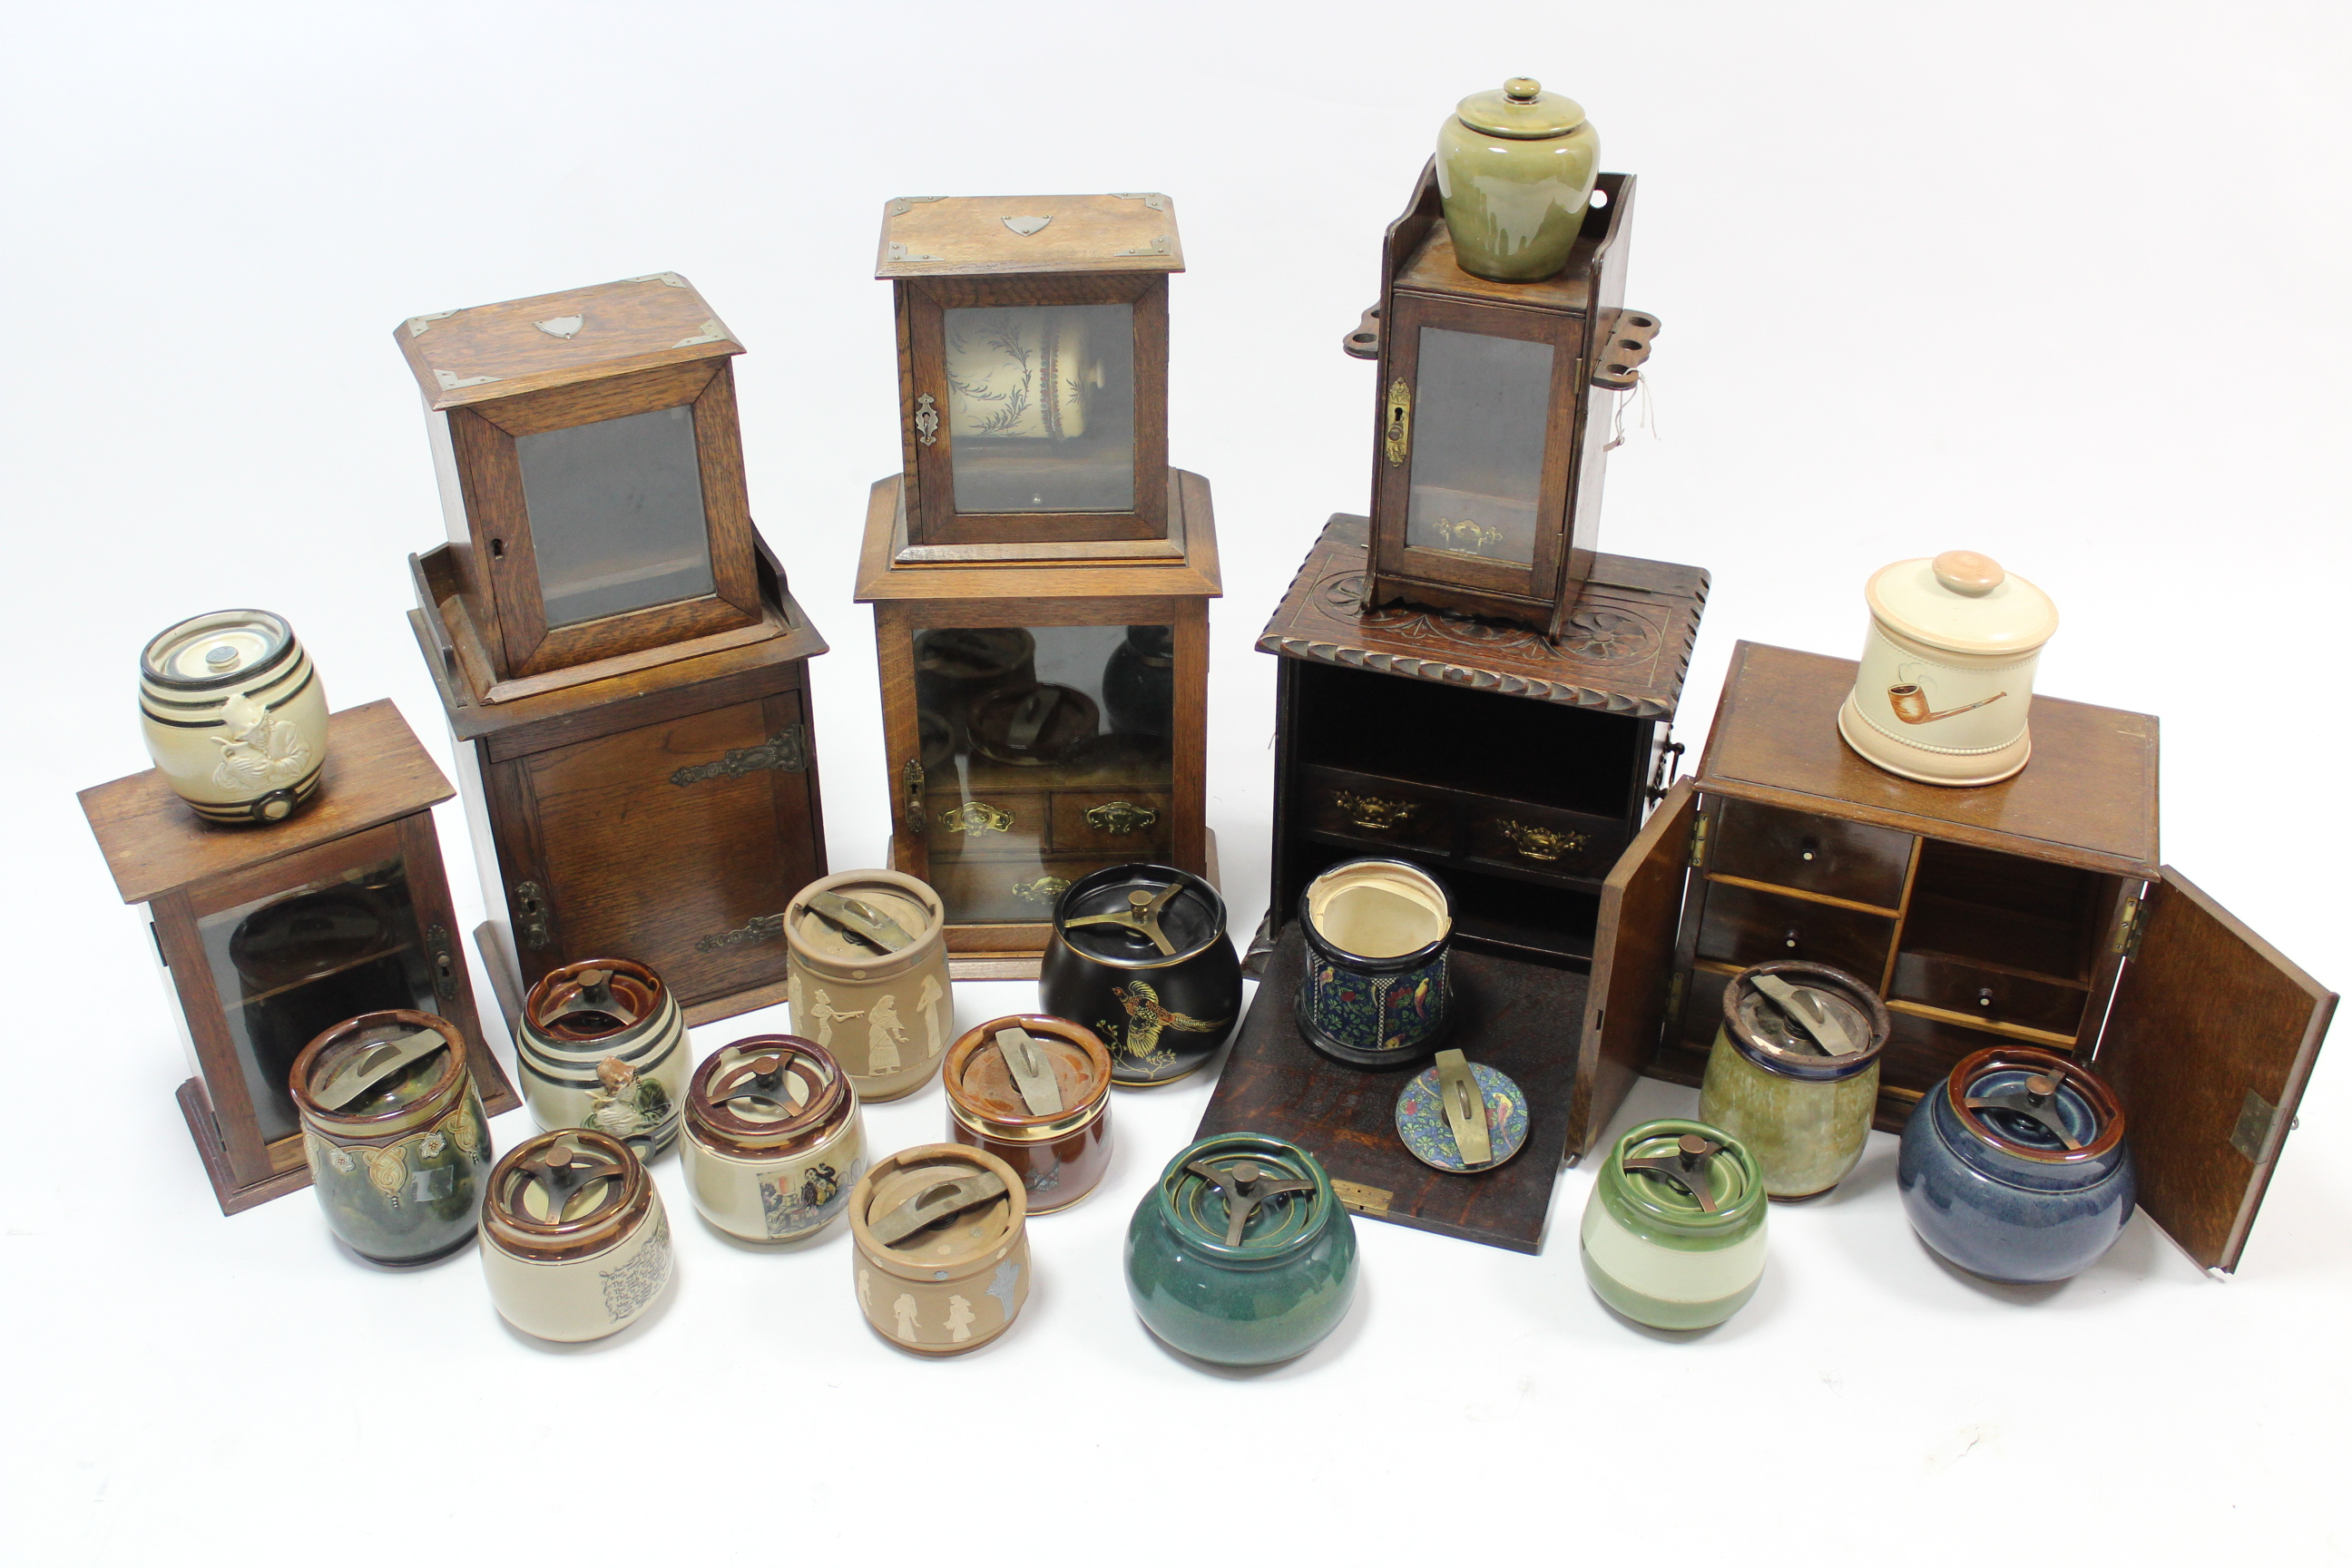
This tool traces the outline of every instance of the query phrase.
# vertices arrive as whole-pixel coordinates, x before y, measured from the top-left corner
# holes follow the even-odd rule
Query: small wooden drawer
[[[1170,796],[1163,793],[1064,791],[1052,795],[1050,844],[1057,851],[1098,850],[1143,858],[1164,853],[1171,839],[1172,826]]]
[[[1882,976],[1895,926],[1894,919],[1797,898],[1711,881],[1706,884],[1705,907],[1697,945],[1698,957],[1744,966],[1777,960],[1796,959],[1828,964],[1851,973],[1874,989]]]
[[[934,862],[930,882],[945,902],[949,921],[958,924],[982,923],[1045,924],[1050,922],[1056,900],[1068,884],[1100,868],[1121,863],[1121,857],[1095,855],[1076,857],[1051,856],[1023,860],[993,860],[968,858],[943,864]]]
[[[926,843],[933,866],[950,860],[1034,860],[1049,843],[1050,795],[992,790],[967,798],[960,792],[933,790],[926,795],[924,827]]]
[[[1889,1042],[1881,1057],[1882,1086],[1907,1091],[1911,1095],[1923,1094],[1941,1082],[1960,1058],[1979,1050],[2019,1042],[1996,1034],[1972,1029],[1890,1008],[1891,1031]]]
[[[1371,848],[1412,849],[1443,855],[1453,852],[1454,804],[1446,795],[1375,777],[1310,766],[1301,768],[1303,814],[1307,831],[1359,842]]]
[[[1465,858],[1545,875],[1598,879],[1606,876],[1629,837],[1623,821],[1552,809],[1509,804],[1482,804],[1469,807]]]
[[[1819,893],[1892,910],[1899,907],[1915,840],[1912,836],[1853,822],[1796,812],[1737,799],[1721,798],[1712,825],[1706,867],[1711,872]]]
[[[1937,953],[1899,952],[1887,999],[1917,1003],[1992,1024],[2020,1026],[2069,1037],[2078,1034],[2087,996],[2087,990],[2048,980],[2023,977],[1982,968]]]

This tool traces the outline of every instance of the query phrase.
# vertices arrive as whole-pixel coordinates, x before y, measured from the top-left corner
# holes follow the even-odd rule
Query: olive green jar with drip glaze
[[[1742,1308],[1756,1290],[1765,1262],[1768,1203],[1762,1175],[1751,1153],[1720,1130],[1697,1121],[1669,1118],[1637,1126],[1621,1139],[1599,1169],[1580,1226],[1580,1252],[1588,1281],[1605,1304],[1636,1322],[1662,1330],[1694,1330],[1719,1324]]]
[[[1444,213],[1459,266],[1477,277],[1504,281],[1530,281],[1548,278],[1562,269],[1580,231],[1598,171],[1598,138],[1579,104],[1562,95],[1544,92],[1533,79],[1514,78],[1500,89],[1465,97],[1440,128],[1434,165]]]
[[[1723,990],[1723,1019],[1708,1057],[1699,1101],[1699,1120],[1726,1131],[1754,1155],[1771,1199],[1792,1200],[1820,1195],[1845,1178],[1860,1161],[1874,1119],[1880,1086],[1879,1058],[1891,1032],[1888,1011],[1869,986],[1851,974],[1826,965],[1784,960],[1752,967],[1735,977]]]

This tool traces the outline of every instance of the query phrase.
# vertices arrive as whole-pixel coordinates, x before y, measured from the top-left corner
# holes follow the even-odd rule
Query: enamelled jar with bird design
[[[1898,1163],[1898,1184],[1906,1214],[1923,1241],[1948,1261],[1980,1277],[2011,1283],[2042,1283],[2072,1278],[2102,1257],[2119,1237],[2136,1205],[2136,1177],[2119,1100],[2105,1081],[2055,1052],[2024,1046],[2000,1046],[1969,1055],[1921,1100],[1905,1128]]]
[[[310,799],[320,779],[328,739],[328,713],[323,688],[310,658],[285,619],[265,610],[217,611],[182,621],[150,639],[142,652],[140,694],[142,731],[151,757],[168,785],[208,822],[264,823],[285,819]]]
[[[1321,1165],[1305,1149],[1277,1137],[1234,1131],[1203,1140],[1174,1156],[1130,1219],[1125,1247],[1125,1271],[1130,1298],[1146,1327],[1171,1347],[1202,1361],[1236,1366],[1269,1364],[1301,1355],[1333,1331],[1348,1311],[1357,1279],[1357,1247],[1352,1223]]]
[[[526,997],[516,1038],[518,1066],[533,1118],[542,1129],[590,1128],[624,1141],[640,1159],[654,1159],[677,1138],[689,1072],[688,1033],[682,1009],[667,985],[649,967],[622,959],[592,959],[560,966],[541,978]]]
[[[1723,1018],[1706,1062],[1698,1110],[1699,1121],[1725,1131],[1755,1158],[1771,1199],[1798,1199],[1826,1193],[1850,1173],[1861,1159],[1874,1114],[1880,1082],[1879,1059],[1891,1030],[1887,1009],[1866,984],[1834,967],[1798,961],[1781,961],[1751,967],[1735,977],[1723,990]]]
[[[1725,1132],[1703,1122],[1671,1119],[1639,1125],[1621,1138],[1597,1173],[1580,1226],[1580,1254],[1589,1283],[1604,1303],[1635,1322],[1664,1330],[1694,1330],[1720,1324],[1754,1295],[1765,1263],[1768,1203],[1762,1175],[1751,1153]]]
[[[1204,879],[1171,867],[1134,863],[1098,869],[1065,889],[1055,906],[1053,935],[1042,961],[1039,986],[1042,1011],[1090,1027],[1109,1052],[1113,1081],[1126,1087],[1152,1087],[1183,1079],[1202,1067],[1226,1039],[1240,1014],[1243,984],[1239,962],[1228,935],[1223,900]]]
[[[289,1082],[315,1189],[331,1231],[356,1253],[380,1264],[398,1266],[427,1263],[455,1252],[473,1238],[492,1151],[487,1121],[465,1058],[466,1042],[456,1026],[436,1016],[398,1008],[370,1013],[338,1023],[310,1041],[291,1067]]]
[[[483,1212],[481,1250],[488,1289],[499,1313],[518,1329],[544,1340],[574,1342],[601,1339],[626,1328],[662,1295],[673,1279],[673,1250],[667,1210],[643,1163],[626,1142],[593,1130],[565,1128],[541,1133],[512,1149],[491,1172]]]
[[[1434,1049],[1447,1032],[1450,998],[1451,906],[1443,884],[1418,868],[1399,860],[1369,858],[1342,862],[1319,874],[1300,894],[1299,914],[1308,959],[1295,1003],[1298,1027],[1308,1042],[1326,1056],[1352,1066],[1378,1068],[1403,1066]]]
[[[686,1094],[681,1162],[697,1209],[718,1228],[749,1242],[787,1242],[809,1237],[840,1215],[864,1167],[864,1136],[857,1093],[834,1057],[814,1043],[787,1035],[752,1037],[718,1049],[697,1068]]]
[[[790,1016],[797,1034],[824,1047],[854,1083],[862,1100],[880,1102],[899,1098],[921,1087],[937,1068],[953,1031],[952,996],[944,932],[945,909],[938,894],[921,880],[892,870],[872,869],[836,873],[811,884],[793,897],[784,912]]]
[[[863,1313],[877,1332],[904,1349],[929,1355],[954,1355],[989,1343],[1012,1325],[1029,1292],[1029,1254],[1025,1234],[1026,1199],[1019,1173],[984,1149],[936,1143],[905,1150],[880,1159],[856,1187],[850,1200],[856,1293]]]
[[[1101,1041],[1089,1030],[1066,1020],[1039,1014],[994,1018],[964,1034],[949,1048],[943,1075],[949,1103],[949,1133],[953,1142],[986,1150],[1019,1173],[1033,1216],[1067,1208],[1092,1193],[1110,1163],[1109,1093],[1112,1063]]]

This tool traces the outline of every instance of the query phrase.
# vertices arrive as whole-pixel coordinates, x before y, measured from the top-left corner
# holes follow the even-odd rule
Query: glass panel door
[[[516,445],[546,620],[551,628],[710,595],[715,587],[692,406],[681,405],[517,437]]]
[[[1131,510],[1136,503],[1134,307],[1128,303],[946,309],[942,317],[949,392],[948,423],[956,510],[962,513]]]
[[[1420,328],[1412,419],[1410,486],[1405,534],[1408,547],[1526,567],[1534,562],[1555,350],[1548,343],[1425,326]]]

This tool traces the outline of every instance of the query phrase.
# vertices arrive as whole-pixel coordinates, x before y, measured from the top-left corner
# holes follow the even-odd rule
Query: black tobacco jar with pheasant
[[[1201,1068],[1226,1040],[1241,1011],[1242,984],[1238,959],[1229,938],[1223,899],[1202,878],[1167,866],[1134,864],[1099,869],[1070,886],[1056,901],[1053,935],[1043,959],[1039,986],[1042,1011],[1091,1028],[1108,1050],[1115,1085],[1150,1088],[1183,1079]]]

